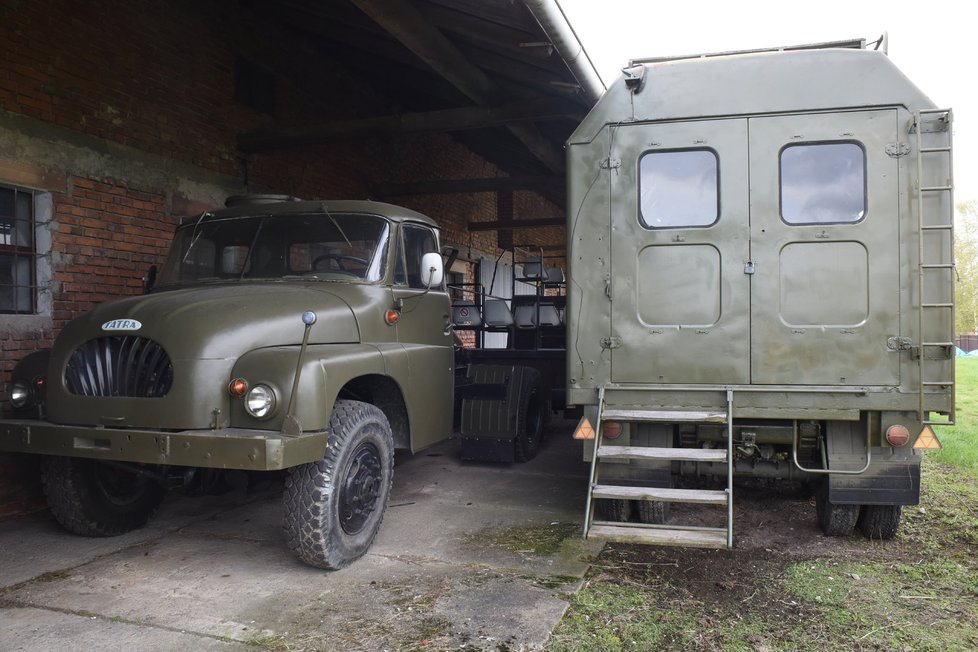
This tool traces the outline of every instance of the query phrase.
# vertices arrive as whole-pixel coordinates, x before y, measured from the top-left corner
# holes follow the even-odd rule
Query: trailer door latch
[[[600,342],[602,349],[614,349],[622,347],[622,339],[617,336],[611,336],[613,337],[602,338]]]
[[[892,351],[908,351],[913,348],[912,341],[909,337],[890,337],[887,341],[887,348]]]

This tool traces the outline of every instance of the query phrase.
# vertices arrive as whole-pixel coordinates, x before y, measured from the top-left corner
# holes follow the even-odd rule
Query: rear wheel
[[[858,525],[863,535],[870,539],[889,540],[894,538],[898,530],[902,514],[902,505],[867,505],[862,507],[862,513],[858,521]]]
[[[655,501],[641,500],[637,502],[637,513],[639,521],[646,524],[662,524],[668,519],[670,510],[670,503],[662,501]]]
[[[289,469],[283,497],[284,523],[289,547],[306,563],[320,568],[337,569],[347,565],[361,556],[368,550],[379,530],[389,498],[393,472],[393,439],[388,419],[378,407],[358,401],[337,400],[330,421],[331,434],[325,456],[320,460]]]
[[[626,522],[630,520],[632,513],[632,501],[625,499],[596,499],[594,505],[595,513],[598,519],[602,520],[620,522]]]
[[[514,457],[516,462],[525,462],[535,457],[539,451],[544,432],[545,410],[546,403],[544,399],[541,384],[541,375],[536,369],[528,368],[525,371],[527,375],[527,384],[524,392],[521,396],[518,414],[518,429],[514,444],[515,448]]]
[[[130,471],[123,466],[110,465],[94,460],[70,457],[44,456],[41,461],[42,486],[52,513],[57,521],[66,529],[76,534],[95,537],[117,536],[143,526],[157,510],[165,494],[165,488],[151,477]]]
[[[823,487],[816,495],[816,508],[818,524],[826,536],[846,536],[852,532],[859,518],[860,510],[860,505],[837,504],[830,502],[827,495],[827,487]]]

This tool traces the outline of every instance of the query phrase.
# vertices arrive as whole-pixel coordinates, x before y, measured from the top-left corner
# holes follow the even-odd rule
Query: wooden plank
[[[722,490],[695,490],[651,487],[596,485],[592,492],[593,497],[598,498],[645,500],[701,504],[726,505],[728,500],[728,494]]]
[[[640,447],[622,446],[612,446],[604,445],[598,448],[597,454],[600,459],[641,459],[710,462],[727,462],[727,449],[675,448]]]
[[[726,531],[722,529],[711,530],[699,529],[695,530],[676,528],[652,528],[626,527],[607,525],[592,525],[588,533],[588,538],[599,537],[618,542],[657,545],[689,547],[714,548],[726,548]]]
[[[370,190],[375,197],[394,197],[420,195],[489,192],[496,192],[502,190],[529,190],[540,191],[544,190],[563,191],[563,178],[556,176],[510,176],[467,179],[434,180],[403,183],[383,183],[375,186]]]
[[[517,219],[510,221],[470,222],[468,225],[468,231],[473,232],[496,230],[518,230],[549,227],[562,226],[566,225],[566,218],[561,217],[559,218],[543,218]]]
[[[711,411],[648,410],[644,409],[606,408],[601,415],[604,420],[638,421],[649,422],[701,422],[726,423],[728,415],[724,412]]]

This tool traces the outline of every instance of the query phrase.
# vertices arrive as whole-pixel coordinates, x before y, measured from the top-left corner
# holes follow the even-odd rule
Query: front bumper
[[[68,456],[151,464],[248,470],[279,470],[322,459],[326,449],[328,436],[326,431],[306,433],[293,437],[279,432],[234,428],[215,430],[191,430],[172,432],[134,429],[60,425],[38,420],[0,420],[0,451]]]

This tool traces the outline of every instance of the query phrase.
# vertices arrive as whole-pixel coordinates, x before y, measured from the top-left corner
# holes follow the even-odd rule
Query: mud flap
[[[841,475],[833,474],[828,476],[828,501],[834,504],[886,505],[918,505],[920,495],[920,458],[910,447],[898,448],[876,446],[871,448],[871,465],[864,473],[857,475]],[[826,440],[829,469],[859,470],[866,464],[866,446],[865,421],[853,422],[829,422],[826,432]]]
[[[516,365],[471,365],[468,370],[468,379],[473,390],[466,392],[462,399],[460,428],[461,456],[464,460],[499,462],[515,462],[515,439],[518,433],[520,399],[529,387],[531,376],[537,372],[532,368]]]

